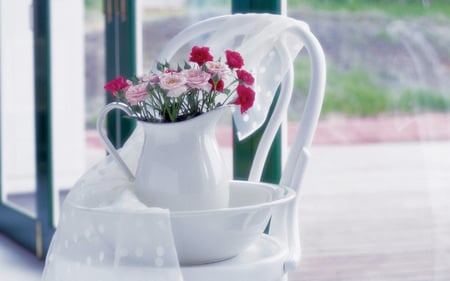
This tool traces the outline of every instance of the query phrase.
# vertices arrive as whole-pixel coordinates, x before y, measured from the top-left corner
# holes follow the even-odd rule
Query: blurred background
[[[272,2],[289,16],[307,22],[324,49],[327,61],[327,89],[322,113],[312,150],[313,156],[301,194],[300,220],[303,258],[301,266],[291,280],[450,280],[450,104],[450,0],[290,0]],[[51,224],[57,225],[59,205],[76,180],[106,155],[95,130],[97,114],[107,100],[103,87],[108,71],[108,50],[112,49],[108,19],[116,14],[109,14],[106,4],[120,1],[87,0],[83,1],[51,0],[47,23],[51,36],[48,49],[50,60],[41,62],[40,43],[34,45],[38,28],[35,18],[38,14],[32,0],[0,1],[0,65],[1,155],[0,270],[10,277],[4,280],[38,280],[43,263],[32,255],[39,255],[34,236],[52,237],[39,224],[40,214],[50,212]],[[185,27],[202,19],[231,12],[235,1],[219,0],[137,0],[129,7],[135,7],[135,72],[141,73],[150,68],[167,41]],[[286,126],[287,145],[295,133],[309,82],[309,64],[306,54],[301,53],[295,64],[296,86]],[[51,150],[47,175],[50,180],[52,199],[39,204],[42,183],[36,157],[40,152],[39,132],[44,134]],[[232,131],[230,122],[224,121],[219,129],[220,142],[231,167],[239,160],[232,157]],[[40,131],[35,120],[41,118],[42,96],[51,99],[51,108],[47,108],[52,133]],[[39,77],[44,77],[49,96],[35,95],[41,89]]]

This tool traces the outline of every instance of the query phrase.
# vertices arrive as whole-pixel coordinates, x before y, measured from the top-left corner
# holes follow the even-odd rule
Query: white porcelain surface
[[[143,148],[136,173],[136,193],[139,199],[149,206],[167,208],[172,211],[183,210],[197,210],[227,207],[229,196],[228,183],[230,179],[224,160],[219,149],[215,134],[215,127],[217,122],[228,107],[222,107],[189,120],[175,123],[157,124],[146,122],[138,122],[143,127],[145,134],[145,139]]]
[[[170,123],[154,123],[138,121],[138,125],[143,129],[145,137],[135,176],[115,150],[99,125],[99,133],[107,148],[122,169],[131,179],[135,178],[136,195],[146,206],[165,208],[174,211],[199,210],[228,207],[229,197],[228,183],[231,177],[218,145],[215,134],[215,128],[217,121],[232,107],[224,106],[185,121]],[[131,110],[126,104],[116,102],[107,105],[100,115],[100,121],[111,109],[120,109],[132,116]]]
[[[268,222],[274,207],[287,203],[295,197],[295,193],[291,190],[268,184],[233,181],[230,186],[230,207],[228,208],[199,211],[183,212],[171,212],[171,219],[172,229],[179,260],[181,265],[189,265],[210,263],[228,259],[237,255],[246,249],[264,230]]]

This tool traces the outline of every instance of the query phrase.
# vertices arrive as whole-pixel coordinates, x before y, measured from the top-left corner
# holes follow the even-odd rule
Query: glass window
[[[295,275],[307,279],[328,280],[338,278],[344,280],[411,280],[418,277],[428,280],[448,279],[449,247],[450,198],[449,188],[450,176],[450,80],[446,78],[450,76],[450,8],[447,1],[330,1],[289,0],[289,16],[306,21],[323,46],[327,60],[328,75],[325,102],[312,150],[312,157],[300,195],[300,220],[302,247],[302,264]],[[300,59],[296,67],[297,82],[305,80],[303,68],[308,64]],[[302,106],[299,98],[293,102],[293,108]],[[298,88],[298,95],[305,90]]]
[[[65,195],[68,190],[86,170],[86,159],[85,106],[85,60],[84,5],[82,1],[56,0],[50,2],[51,19],[50,23],[51,29],[51,97],[52,111],[51,115],[52,137],[53,186],[54,192],[54,217],[56,223],[59,212],[59,195]]]
[[[32,25],[30,17],[31,9],[31,0],[22,0],[20,1],[1,1],[0,6],[0,59],[1,63],[0,76],[0,90],[1,96],[0,101],[1,127],[1,179],[2,201],[32,216],[36,215],[35,195],[36,189],[35,147],[34,136],[35,132],[34,117],[34,71],[33,38]]]

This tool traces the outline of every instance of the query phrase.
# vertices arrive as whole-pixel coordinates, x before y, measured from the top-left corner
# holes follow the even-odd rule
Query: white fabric
[[[226,30],[234,30],[238,25],[240,32],[247,33],[240,44],[235,50],[240,52],[245,61],[245,67],[249,68],[255,77],[255,82],[254,89],[256,94],[254,106],[242,115],[238,109],[233,113],[233,117],[236,127],[237,134],[239,141],[249,136],[262,126],[265,121],[277,89],[289,68],[288,66],[293,61],[285,61],[283,56],[278,55],[280,51],[277,43],[281,41],[289,48],[290,58],[295,58],[303,46],[298,37],[291,34],[289,29],[294,25],[298,25],[299,21],[294,21],[288,18],[284,18],[276,15],[264,14],[253,18],[249,21],[247,15],[239,15],[240,19],[232,18],[215,31],[218,37],[222,34],[227,34]],[[226,40],[219,40],[219,38],[214,38],[213,42],[221,42],[223,47]]]
[[[196,45],[209,47],[215,58],[223,57],[226,49],[234,50],[240,52],[244,60],[243,68],[251,72],[255,77],[254,89],[256,94],[254,106],[242,115],[239,110],[235,110],[233,117],[236,126],[238,139],[242,140],[249,136],[259,128],[265,121],[277,89],[293,61],[303,46],[303,43],[295,32],[299,25],[305,30],[309,30],[308,24],[284,16],[268,14],[236,14],[232,16],[226,16],[214,18],[193,26],[182,32],[172,39],[160,55],[159,60],[176,62],[180,58],[185,58],[190,46]],[[288,56],[279,54],[285,52],[287,46]]]
[[[84,175],[71,190],[63,205],[59,225],[51,243],[42,280],[47,281],[93,280],[100,281],[130,280],[175,281],[182,280],[180,269],[173,240],[168,210],[150,208],[141,203],[134,194],[134,187],[111,157],[107,157]],[[213,28],[213,33],[202,38],[207,40],[205,45],[210,46],[214,54],[222,54],[225,49],[239,50],[246,61],[245,68],[253,72],[256,79],[255,87],[256,97],[255,105],[243,116],[237,109],[234,115],[234,120],[238,129],[238,137],[242,139],[248,136],[263,124],[277,88],[292,61],[282,61],[276,42],[283,41],[289,47],[290,56],[283,56],[294,58],[303,46],[299,39],[290,33],[290,26],[300,23],[285,17],[264,14],[256,16],[237,15],[219,20]],[[143,142],[143,131],[138,127],[119,152],[134,174]]]
[[[173,240],[169,214],[168,210],[147,207],[136,198],[133,189],[133,185],[121,171],[111,157],[106,157],[103,161],[84,175],[73,188],[64,202],[59,224],[50,246],[42,281],[70,280],[99,281],[130,280],[137,281],[142,280],[179,281],[183,280],[181,274]],[[142,129],[137,129],[119,153],[134,172],[143,139]]]

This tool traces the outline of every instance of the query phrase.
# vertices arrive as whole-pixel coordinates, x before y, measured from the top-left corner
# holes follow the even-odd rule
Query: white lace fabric
[[[134,194],[133,185],[122,172],[111,157],[106,157],[103,161],[84,175],[71,190],[63,205],[58,227],[51,244],[47,257],[42,281],[96,280],[98,281],[125,280],[137,281],[142,280],[175,281],[182,280],[177,256],[172,235],[169,211],[164,209],[150,208],[141,203]],[[141,129],[137,129],[133,134],[120,152],[125,161],[134,171],[142,144],[143,136]]]
[[[302,29],[309,30],[308,24],[284,16],[269,14],[235,14],[231,16],[224,16],[210,19],[193,26],[188,30],[177,35],[163,51],[159,57],[159,61],[172,61],[179,57],[184,58],[189,47],[195,45],[208,47],[215,58],[223,57],[225,50],[235,50],[241,54],[245,63],[243,68],[251,72],[255,78],[254,90],[256,94],[254,104],[245,114],[241,114],[239,110],[235,110],[233,117],[236,126],[238,139],[243,140],[261,127],[266,119],[277,89],[288,71],[295,58],[303,47],[303,43],[297,33],[299,25]]]

